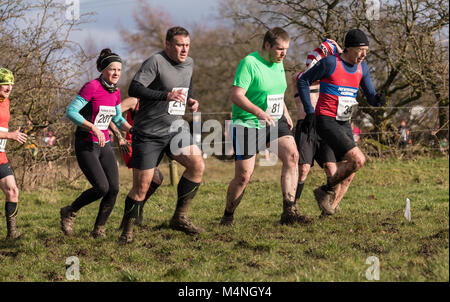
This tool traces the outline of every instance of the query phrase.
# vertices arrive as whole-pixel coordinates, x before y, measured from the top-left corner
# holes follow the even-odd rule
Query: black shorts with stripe
[[[269,143],[284,136],[293,136],[286,119],[284,115],[276,122],[275,126],[270,126],[259,129],[246,127],[239,125],[232,125],[232,129],[233,147],[235,152],[234,156],[235,160],[245,160],[251,158],[261,151],[264,151]]]

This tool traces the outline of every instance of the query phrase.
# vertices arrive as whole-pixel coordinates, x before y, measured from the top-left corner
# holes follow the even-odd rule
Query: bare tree
[[[203,24],[192,24],[188,29],[192,38],[190,56],[195,60],[194,79],[194,90],[196,98],[200,101],[200,108],[203,113],[220,112],[231,112],[231,104],[229,97],[236,67],[243,56],[260,47],[260,41],[254,26],[250,24],[239,25],[239,30],[234,31],[224,26],[219,26],[211,29]],[[124,85],[122,90],[127,91],[131,78],[144,59],[156,52],[164,49],[166,32],[170,27],[180,25],[173,21],[170,15],[161,9],[154,8],[142,0],[134,14],[134,18],[137,25],[137,30],[133,32],[123,28],[121,32],[132,56],[128,60],[128,67],[126,71],[128,81],[123,81]],[[228,115],[225,113],[214,118],[223,119]],[[247,30],[256,34],[251,37],[247,37]]]
[[[332,38],[342,45],[345,33],[352,28],[362,28],[371,38],[371,52],[367,59],[377,91],[385,91],[388,101],[386,108],[369,108],[364,98],[358,97],[361,108],[359,113],[371,116],[375,131],[383,131],[388,130],[399,109],[394,107],[403,107],[416,105],[435,106],[440,108],[437,118],[441,127],[448,126],[448,80],[448,41],[449,7],[447,1],[409,0],[383,1],[380,7],[373,7],[366,5],[377,1],[333,0],[303,1],[299,0],[270,0],[242,1],[238,6],[236,0],[224,0],[222,4],[225,17],[232,19],[235,24],[244,23],[251,23],[268,27],[279,26],[287,28],[293,38],[294,43],[290,48],[309,49],[326,37]],[[303,64],[307,51],[301,57],[289,56],[287,69],[296,69]],[[432,126],[434,122],[424,118],[424,126]],[[442,131],[441,135],[448,135],[448,131]],[[376,137],[383,142],[386,138]]]
[[[24,184],[27,175],[37,181],[45,175],[44,171],[42,175],[31,175],[38,165],[69,157],[72,151],[71,146],[73,127],[65,118],[65,108],[74,96],[77,82],[84,69],[83,65],[87,58],[79,45],[69,40],[69,33],[81,23],[83,19],[75,20],[65,18],[66,8],[60,1],[42,0],[38,2],[8,0],[0,2],[0,26],[2,38],[2,46],[0,50],[0,65],[8,68],[13,71],[16,80],[11,98],[11,109],[12,117],[10,127],[22,126],[27,128],[29,140],[24,146],[13,143],[9,145],[13,152],[10,152],[10,158],[14,161],[19,180]],[[43,135],[50,126],[57,136],[56,145],[51,147],[45,143]],[[37,149],[37,152],[29,152]]]

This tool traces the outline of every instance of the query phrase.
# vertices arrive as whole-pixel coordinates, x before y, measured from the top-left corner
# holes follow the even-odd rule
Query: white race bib
[[[99,130],[107,130],[112,119],[116,114],[116,108],[113,106],[99,106],[99,111],[95,119],[94,124]]]
[[[183,115],[185,114],[186,106],[186,102],[189,89],[190,88],[173,88],[172,92],[180,90],[182,90],[183,95],[184,93],[184,98],[182,102],[170,101],[169,104],[168,109],[168,113],[171,115]]]
[[[280,94],[278,95],[268,95],[267,98],[267,106],[266,113],[270,115],[273,118],[278,119],[282,117],[284,110],[284,94]]]
[[[6,138],[4,139],[0,139],[0,152],[5,152],[6,142],[7,144],[7,140]],[[8,132],[8,128],[6,128],[0,127],[0,132]]]
[[[358,103],[355,98],[346,96],[339,96],[338,99],[338,108],[336,118],[336,120],[343,121],[347,121],[351,118],[353,111],[354,106],[358,104]]]

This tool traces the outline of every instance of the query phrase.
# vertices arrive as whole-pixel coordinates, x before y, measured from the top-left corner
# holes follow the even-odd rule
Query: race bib
[[[172,92],[180,90],[185,94],[182,102],[170,101],[169,104],[168,109],[168,113],[171,115],[183,115],[185,114],[186,106],[186,102],[189,89],[190,88],[173,88]]]
[[[336,120],[343,121],[347,121],[351,118],[353,111],[354,106],[358,104],[358,103],[355,98],[346,96],[339,96],[338,99],[338,108],[336,118]]]
[[[99,130],[107,130],[112,119],[116,114],[116,108],[112,106],[99,106],[99,111],[95,119],[94,124]]]
[[[6,142],[7,144],[7,140],[6,138],[4,139],[0,139],[0,152],[5,152]],[[0,132],[8,132],[8,129],[6,128],[0,127]]]
[[[270,115],[273,118],[278,119],[282,117],[284,109],[284,94],[280,94],[278,95],[268,95],[267,98],[267,106],[266,113]]]

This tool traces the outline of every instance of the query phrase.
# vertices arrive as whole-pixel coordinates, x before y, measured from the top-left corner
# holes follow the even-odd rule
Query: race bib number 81
[[[99,111],[95,119],[94,124],[99,130],[107,130],[112,119],[116,114],[116,108],[112,106],[99,106]]]
[[[187,96],[188,94],[189,88],[174,88],[173,87],[172,92],[176,91],[181,90],[184,95],[183,101],[182,102],[170,101],[169,104],[168,109],[168,113],[171,115],[184,115],[185,113]]]
[[[351,117],[353,112],[354,106],[358,104],[358,103],[355,98],[352,97],[340,96],[338,98],[338,108],[337,113],[336,120],[343,121],[348,121]]]
[[[267,98],[267,106],[266,113],[270,115],[273,118],[278,119],[282,117],[284,109],[284,94],[280,94],[278,95],[268,95]]]

